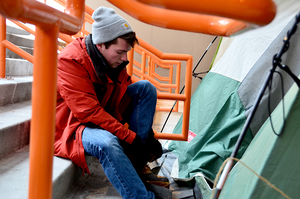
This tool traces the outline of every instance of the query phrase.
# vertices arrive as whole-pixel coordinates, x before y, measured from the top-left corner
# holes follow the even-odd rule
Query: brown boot
[[[145,183],[145,185],[148,191],[150,191],[154,193],[155,197],[155,199],[175,199],[172,196],[172,190],[168,189],[164,187],[158,186],[153,184],[147,183]]]
[[[147,183],[160,186],[167,188],[169,187],[169,182],[168,178],[161,176],[156,175],[152,173],[150,168],[147,165],[139,172],[138,173],[141,179],[144,183]]]

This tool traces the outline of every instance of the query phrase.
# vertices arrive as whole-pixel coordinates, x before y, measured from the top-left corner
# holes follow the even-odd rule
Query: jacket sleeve
[[[86,68],[81,65],[78,59],[64,58],[60,57],[58,67],[58,83],[57,87],[58,91],[64,100],[74,116],[78,121],[82,123],[86,123],[90,122],[97,125],[106,130],[117,136],[119,139],[131,144],[136,137],[136,133],[128,129],[122,124],[108,113],[104,109],[100,104],[97,98],[92,81]]]

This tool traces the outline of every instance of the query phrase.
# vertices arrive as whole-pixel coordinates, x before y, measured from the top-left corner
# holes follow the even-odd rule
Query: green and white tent
[[[175,179],[189,179],[195,177],[204,198],[210,198],[211,189],[202,186],[196,176],[201,176],[209,181],[214,180],[223,162],[231,155],[237,140],[252,109],[258,95],[272,67],[273,56],[279,52],[283,45],[283,40],[295,22],[295,17],[300,11],[300,0],[276,0],[277,8],[277,14],[273,22],[266,26],[248,31],[229,38],[223,38],[212,69],[203,79],[192,96],[189,130],[197,135],[190,142],[174,141],[168,141],[165,146],[176,157],[170,168],[171,177]],[[289,145],[289,141],[295,133],[284,132],[282,136],[276,136],[271,130],[268,117],[276,107],[276,115],[282,115],[283,110],[277,107],[282,100],[282,89],[285,95],[290,89],[294,82],[286,72],[276,68],[282,74],[283,84],[278,73],[274,73],[271,90],[266,90],[236,157],[245,158],[250,167],[254,164],[272,178],[272,174],[276,173],[276,180],[290,180],[284,175],[289,172],[297,174],[293,180],[300,177],[300,172],[297,171],[300,166],[299,155],[300,151],[298,146],[288,147],[289,152],[273,153],[273,148],[276,147],[277,141],[289,137],[280,143]],[[224,188],[221,193],[222,198],[264,198],[269,192],[262,191],[259,195],[253,194],[255,187],[260,186],[244,167],[237,163],[229,177]],[[300,73],[300,27],[291,38],[289,49],[282,57],[282,64],[287,65],[297,77]],[[286,119],[287,123],[298,121],[296,116],[290,117],[291,114],[300,112],[300,107],[295,105],[298,100],[292,100],[291,94],[286,96]],[[277,162],[271,164],[264,164],[269,159],[277,159],[282,167],[284,162],[279,161],[283,156],[287,156],[285,164],[289,166],[289,171],[281,172],[279,168],[275,169]],[[181,118],[172,133],[181,134],[182,123]],[[233,189],[241,193],[238,197],[233,196]],[[296,165],[292,168],[294,156],[297,156]],[[279,125],[276,116],[274,120],[275,126]],[[300,189],[295,188],[294,192],[299,195]],[[286,126],[283,131],[295,128]],[[272,141],[264,140],[274,136]],[[238,179],[245,171],[244,178]],[[287,146],[277,149],[286,150]],[[267,103],[270,95],[271,102]],[[297,95],[298,90],[292,92]],[[280,188],[285,191],[284,185]],[[289,187],[293,182],[287,183]],[[246,187],[241,182],[247,183]]]

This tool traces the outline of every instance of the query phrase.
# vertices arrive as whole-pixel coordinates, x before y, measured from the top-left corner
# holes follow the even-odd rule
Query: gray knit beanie
[[[98,44],[103,43],[114,40],[115,39],[122,35],[126,34],[133,31],[131,27],[127,21],[119,15],[111,8],[103,7],[98,7],[94,12],[92,16],[94,22],[92,25],[92,40],[94,44]]]

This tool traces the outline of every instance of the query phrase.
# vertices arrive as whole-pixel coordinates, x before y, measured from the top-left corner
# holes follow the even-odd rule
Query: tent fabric
[[[239,82],[219,74],[210,72],[206,75],[194,94],[191,100],[191,107],[197,111],[192,111],[190,116],[191,120],[189,129],[198,135],[189,143],[187,142],[171,142],[168,148],[178,156],[179,168],[179,176],[173,176],[179,178],[189,178],[199,172],[203,173],[208,178],[213,180],[219,169],[219,165],[221,165],[223,161],[229,157],[246,120],[243,106],[236,92],[239,85]],[[251,132],[249,132],[239,152],[240,156],[245,151],[252,138]],[[181,133],[181,122],[179,121],[173,132]]]
[[[218,73],[241,82],[245,77],[251,69],[258,61],[263,53],[267,50],[273,41],[300,9],[300,0],[274,0],[277,6],[277,13],[275,19],[268,25],[239,34],[233,37],[223,38],[220,48],[211,71]]]
[[[284,99],[277,107],[271,115],[272,122],[276,133],[281,133],[280,136],[275,135],[271,127],[270,118],[265,122],[251,143],[241,160],[244,163],[261,176],[267,179],[272,184],[280,190],[290,198],[299,198],[300,192],[299,188],[300,184],[299,177],[300,179],[300,158],[299,154],[300,148],[299,142],[300,138],[300,124],[299,120],[300,116],[300,94],[298,86],[293,84],[293,86],[286,95]],[[220,194],[219,198],[253,198],[257,199],[270,198],[284,198],[282,195],[261,180],[240,163],[237,163],[230,173]],[[283,128],[283,112],[282,103],[284,103],[286,119],[285,125]]]
[[[221,165],[226,158],[231,154],[237,139],[253,105],[266,73],[272,68],[272,58],[281,48],[283,38],[281,38],[289,27],[289,22],[293,20],[295,15],[300,9],[300,2],[297,0],[277,0],[278,12],[274,22],[264,27],[247,32],[230,39],[230,45],[220,58],[216,59],[215,64],[211,71],[205,76],[192,96],[190,116],[189,130],[197,135],[191,142],[173,141],[168,141],[165,147],[174,153],[177,157],[172,169],[172,177],[177,178],[189,178],[198,175],[203,175],[207,178],[213,180]],[[253,137],[261,126],[268,116],[266,109],[259,109],[256,120],[253,128],[249,129],[237,156],[240,157],[246,149]],[[284,57],[283,61],[291,66],[298,62],[298,40],[293,38],[293,42],[290,47],[292,50]],[[279,87],[273,91],[276,92],[276,100],[272,102],[272,107],[276,107],[280,98]],[[172,133],[181,134],[182,118],[181,118]],[[276,85],[280,83],[276,77],[274,81]],[[284,74],[285,81],[291,81]],[[291,84],[285,83],[286,88],[289,88]],[[222,51],[222,43],[219,50]]]
[[[255,101],[260,91],[260,89],[264,83],[272,67],[272,59],[274,55],[279,53],[283,45],[283,40],[295,22],[295,16],[290,21],[275,39],[263,54],[259,60],[252,68],[246,76],[242,82],[238,90],[238,93],[243,104],[245,108],[247,117],[252,112],[252,108]],[[282,64],[288,66],[293,73],[297,76],[300,74],[300,66],[299,68],[300,58],[299,56],[300,52],[300,31],[298,31],[290,38],[290,45],[288,50],[282,57]],[[269,116],[268,105],[268,101],[269,89],[264,94],[257,111],[259,114],[256,115],[250,125],[251,131],[255,135],[263,123]],[[280,101],[282,97],[281,90],[281,83],[280,76],[275,72],[273,79],[271,94],[271,102],[270,107],[272,111]],[[294,82],[292,78],[284,71],[278,67],[277,67],[276,71],[280,72],[282,76],[283,80],[283,88],[284,94],[286,93]],[[299,8],[300,10],[300,3]]]

